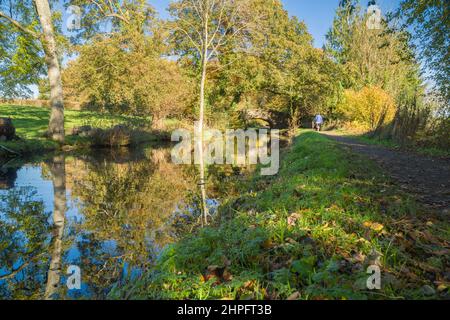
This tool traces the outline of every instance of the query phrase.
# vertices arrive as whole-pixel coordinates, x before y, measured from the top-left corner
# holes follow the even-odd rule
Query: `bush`
[[[93,144],[97,146],[104,146],[113,147],[128,146],[133,144],[133,139],[134,135],[134,131],[125,126],[118,125],[109,129],[95,129],[92,134]]]
[[[359,123],[366,129],[373,131],[376,131],[394,119],[395,113],[395,104],[393,99],[387,92],[380,88],[376,87],[365,87],[359,91],[346,90],[344,94],[344,99],[338,108],[340,113],[342,113],[346,120]]]

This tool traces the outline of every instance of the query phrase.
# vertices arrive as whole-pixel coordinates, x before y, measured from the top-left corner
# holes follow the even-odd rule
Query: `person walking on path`
[[[315,116],[314,123],[314,130],[315,128],[318,132],[321,131],[321,127],[323,126],[324,120],[321,114],[319,114]]]

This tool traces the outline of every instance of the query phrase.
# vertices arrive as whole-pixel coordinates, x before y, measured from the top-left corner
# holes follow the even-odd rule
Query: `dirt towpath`
[[[331,139],[336,141],[344,147],[350,149],[353,153],[361,154],[377,162],[385,171],[401,188],[415,196],[419,202],[427,206],[447,214],[449,213],[450,205],[450,159],[443,159],[426,156],[407,151],[399,151],[376,145],[370,145],[349,137],[341,136],[332,132],[322,133]]]

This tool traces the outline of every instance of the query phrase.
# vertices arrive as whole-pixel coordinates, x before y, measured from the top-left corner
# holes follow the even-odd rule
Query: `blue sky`
[[[309,31],[313,36],[315,41],[314,43],[316,47],[322,47],[325,41],[325,35],[331,26],[339,0],[281,0],[287,10],[291,16],[296,16],[305,22]],[[168,18],[167,8],[171,0],[148,0],[148,3],[155,7],[161,18]],[[400,0],[376,0],[377,4],[381,7],[383,13],[390,11],[392,11],[398,7]],[[359,0],[363,7],[367,6],[368,0]],[[60,0],[60,7],[61,9],[63,0]]]
[[[326,34],[330,27],[331,27],[335,12],[339,2],[339,0],[282,0],[284,6],[288,11],[291,16],[296,16],[301,20],[305,21],[309,31],[314,37],[316,47],[322,47],[324,43]],[[170,0],[148,0],[153,5],[163,18],[167,18],[167,13],[165,10],[170,2]],[[378,0],[377,3],[381,8],[383,12],[391,11],[398,6],[399,0]],[[369,0],[361,0],[361,5],[366,6]]]

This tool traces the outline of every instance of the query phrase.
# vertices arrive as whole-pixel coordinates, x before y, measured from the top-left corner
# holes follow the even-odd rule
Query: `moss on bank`
[[[165,249],[159,257],[154,268],[145,273],[143,277],[113,289],[110,298],[157,299],[395,299],[412,298],[423,299],[448,297],[448,255],[449,225],[445,218],[423,210],[409,197],[399,192],[373,163],[361,157],[345,153],[332,141],[316,133],[302,132],[282,157],[282,167],[277,177],[254,177],[236,186],[240,192],[224,201],[214,225],[198,230]],[[371,265],[379,265],[382,273],[382,290],[369,291],[367,287],[367,268]]]

